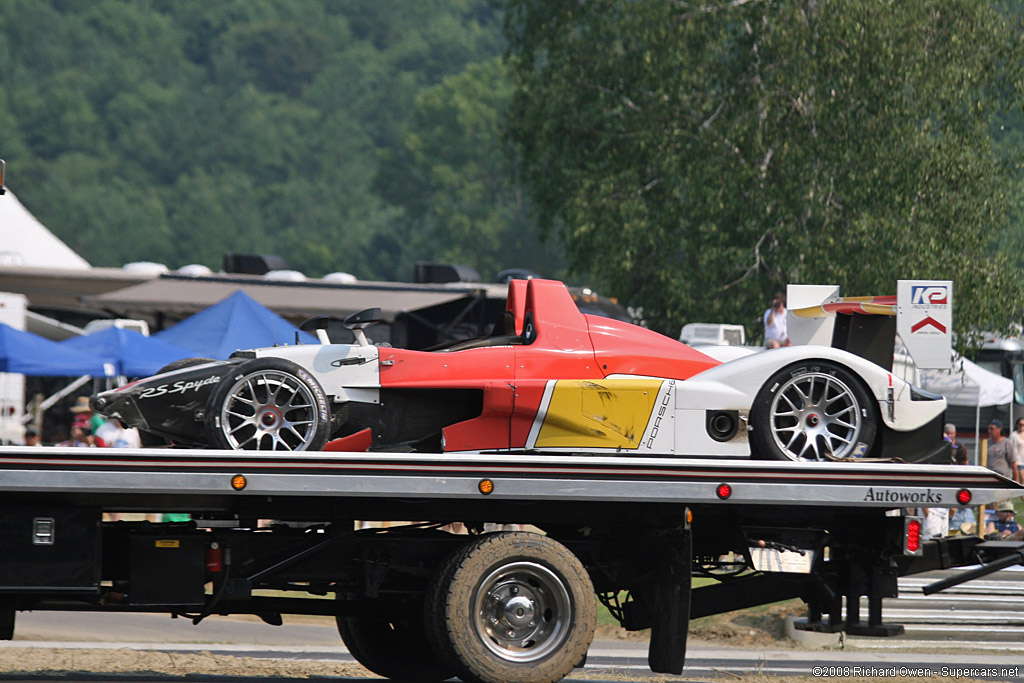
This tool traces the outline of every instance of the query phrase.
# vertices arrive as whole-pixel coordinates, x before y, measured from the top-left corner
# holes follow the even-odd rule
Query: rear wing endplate
[[[896,334],[900,336],[917,367],[948,369],[952,362],[952,317],[953,281],[899,280],[896,296],[860,297],[840,297],[838,285],[789,285],[787,289],[788,310],[787,323],[789,336],[794,344],[811,344],[828,345],[854,353],[891,370]]]

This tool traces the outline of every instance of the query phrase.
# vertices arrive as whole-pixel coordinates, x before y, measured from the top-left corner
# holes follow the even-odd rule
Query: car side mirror
[[[323,315],[319,315],[306,319],[299,327],[300,330],[314,333],[317,337],[321,344],[326,345],[332,343],[328,334],[328,329],[331,322],[343,323],[343,321],[335,316]]]
[[[361,346],[370,346],[363,329],[383,320],[380,308],[370,308],[347,316],[344,320],[344,326],[353,332],[356,343]]]

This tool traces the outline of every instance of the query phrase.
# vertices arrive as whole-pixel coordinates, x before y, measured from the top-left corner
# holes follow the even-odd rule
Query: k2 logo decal
[[[948,292],[946,286],[913,286],[911,289],[911,303],[915,305],[944,305],[948,303]]]

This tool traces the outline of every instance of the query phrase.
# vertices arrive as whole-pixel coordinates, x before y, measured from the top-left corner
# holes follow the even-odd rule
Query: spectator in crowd
[[[58,446],[67,447],[95,447],[97,444],[89,424],[88,418],[84,416],[77,416],[73,422],[70,431],[70,438],[59,443]]]
[[[770,349],[779,348],[783,346],[790,346],[791,342],[788,336],[786,316],[785,297],[782,293],[776,292],[769,308],[765,311],[763,318],[765,333],[765,346]]]
[[[948,442],[955,443],[956,439],[956,426],[951,423],[946,423],[943,428],[943,439]]]
[[[989,437],[987,459],[987,467],[997,473],[1016,482],[1020,481],[1019,471],[1016,458],[1009,440],[1002,435],[1002,422],[994,418],[988,426],[988,433]]]
[[[958,533],[964,535],[969,535],[977,533],[977,525],[975,513],[970,507],[962,507],[954,510],[949,523],[949,527],[953,533]]]
[[[969,507],[963,507],[953,510],[949,522],[949,529],[954,533],[960,533],[966,535],[977,533],[977,526],[975,512]],[[944,430],[948,439],[951,433],[953,437],[949,439],[953,444],[953,463],[959,465],[969,465],[968,455],[965,447],[955,443],[956,428],[951,424],[947,424]]]
[[[925,518],[923,538],[942,537],[949,535],[950,524],[949,509],[945,508],[930,507],[921,509]]]
[[[951,423],[945,423],[943,430],[943,439],[951,444],[951,459],[954,464],[967,464],[969,459],[967,453],[966,447],[964,445],[957,443],[957,429],[955,425]]]
[[[1024,418],[1019,418],[1015,421],[1014,430],[1010,435],[1009,440],[1013,449],[1018,467],[1018,472],[1020,472],[1020,468],[1024,466]]]
[[[100,428],[106,421],[102,416],[94,413],[89,404],[89,396],[78,396],[70,411],[75,417],[84,416],[88,419],[90,429],[96,434]]]
[[[997,506],[997,518],[989,522],[986,526],[985,532],[986,538],[990,536],[995,536],[1002,540],[1013,535],[1021,533],[1021,528],[1014,519],[1015,511],[1012,502],[1005,501]]]
[[[27,428],[24,433],[24,444],[27,446],[42,446],[41,441],[39,435],[35,430],[31,428]]]
[[[121,424],[119,420],[106,420],[99,428],[96,433],[97,437],[103,440],[108,447],[121,448],[141,448],[141,439],[138,430],[134,428],[126,428]]]
[[[948,536],[951,526],[950,512],[948,508],[920,508],[918,513],[925,517],[924,532],[924,538],[941,537]],[[947,423],[943,430],[943,439],[951,444],[953,461],[955,461],[958,448],[955,443],[956,429],[954,425]]]

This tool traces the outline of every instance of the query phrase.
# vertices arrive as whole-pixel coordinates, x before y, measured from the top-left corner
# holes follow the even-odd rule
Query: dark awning
[[[82,297],[83,303],[93,308],[105,310],[119,317],[153,317],[158,313],[177,318],[193,314],[218,302],[240,289],[264,306],[284,317],[296,319],[320,315],[344,316],[370,307],[379,307],[385,319],[391,321],[398,312],[416,310],[472,296],[487,285],[450,287],[446,286],[364,282],[343,285],[314,282],[266,282],[245,278],[199,278],[179,276],[163,276],[137,285],[102,294]]]

